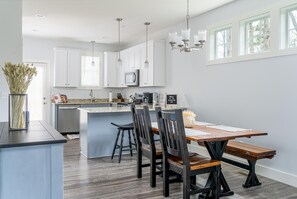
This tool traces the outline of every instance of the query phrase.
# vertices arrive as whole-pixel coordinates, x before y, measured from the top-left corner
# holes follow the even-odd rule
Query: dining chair
[[[136,137],[137,155],[137,178],[142,178],[142,168],[150,166],[150,186],[155,188],[156,184],[156,175],[162,174],[161,169],[162,161],[162,151],[160,142],[156,144],[154,139],[154,135],[152,131],[151,121],[148,106],[144,106],[143,109],[136,109],[134,104],[131,105],[131,110],[133,118],[134,129]],[[142,158],[144,156],[150,160],[150,164],[142,164]],[[157,160],[161,160],[158,163]]]
[[[216,160],[212,160],[197,154],[193,154],[188,151],[186,138],[185,129],[182,116],[182,110],[162,111],[160,107],[156,107],[156,113],[162,148],[163,154],[163,193],[164,197],[169,197],[169,171],[173,171],[181,175],[183,180],[183,199],[189,199],[191,194],[203,193],[207,193],[212,192],[215,198],[219,198],[220,192],[220,187],[219,178],[221,162]],[[213,182],[206,186],[201,188],[196,185],[196,175],[202,174],[205,173],[212,173],[215,177]]]

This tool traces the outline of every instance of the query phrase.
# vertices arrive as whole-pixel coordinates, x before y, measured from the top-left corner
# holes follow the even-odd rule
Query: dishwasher
[[[80,128],[80,115],[78,108],[80,108],[80,105],[60,105],[58,106],[57,123],[57,130],[61,133],[70,133],[79,132]]]

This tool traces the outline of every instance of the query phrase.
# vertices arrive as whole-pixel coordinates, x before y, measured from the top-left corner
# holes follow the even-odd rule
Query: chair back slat
[[[144,106],[143,109],[136,109],[134,104],[131,105],[131,109],[133,120],[134,128],[136,136],[137,145],[141,145],[140,146],[143,144],[149,145],[155,147],[153,138],[153,134],[151,125],[151,121],[149,113],[149,110],[147,106]]]
[[[189,166],[188,152],[186,139],[185,132],[182,115],[182,110],[165,111],[161,111],[161,107],[157,107],[156,110],[157,121],[164,154],[166,154],[182,158],[184,164],[188,164]]]

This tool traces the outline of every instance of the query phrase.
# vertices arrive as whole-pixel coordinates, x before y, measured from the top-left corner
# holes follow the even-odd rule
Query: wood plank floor
[[[157,184],[156,188],[150,188],[149,183],[149,169],[145,167],[143,177],[143,179],[136,179],[136,161],[135,154],[132,158],[129,156],[124,156],[120,164],[117,163],[117,157],[113,160],[106,158],[88,159],[81,155],[80,156],[79,144],[79,140],[70,140],[65,144],[64,151],[64,193],[65,199],[143,199],[147,198],[156,199],[164,198],[162,195],[162,179],[157,176]],[[246,189],[241,186],[244,182],[246,178],[246,172],[240,169],[225,164],[222,166],[226,178],[229,183],[230,187],[235,193],[235,195],[228,197],[223,197],[226,199],[239,199],[243,198],[264,199],[297,199],[297,188],[285,184],[263,177],[259,176],[259,180],[263,183],[261,186]],[[182,183],[175,183],[170,185],[170,199],[182,199]],[[202,175],[197,178],[197,183],[202,185],[206,182],[207,175]],[[198,195],[190,197],[196,199]]]

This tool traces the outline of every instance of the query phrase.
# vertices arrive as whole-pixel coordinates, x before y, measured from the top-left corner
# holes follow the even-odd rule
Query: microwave
[[[129,71],[125,72],[125,82],[126,86],[138,86],[139,84],[139,70],[132,70],[134,71]]]

